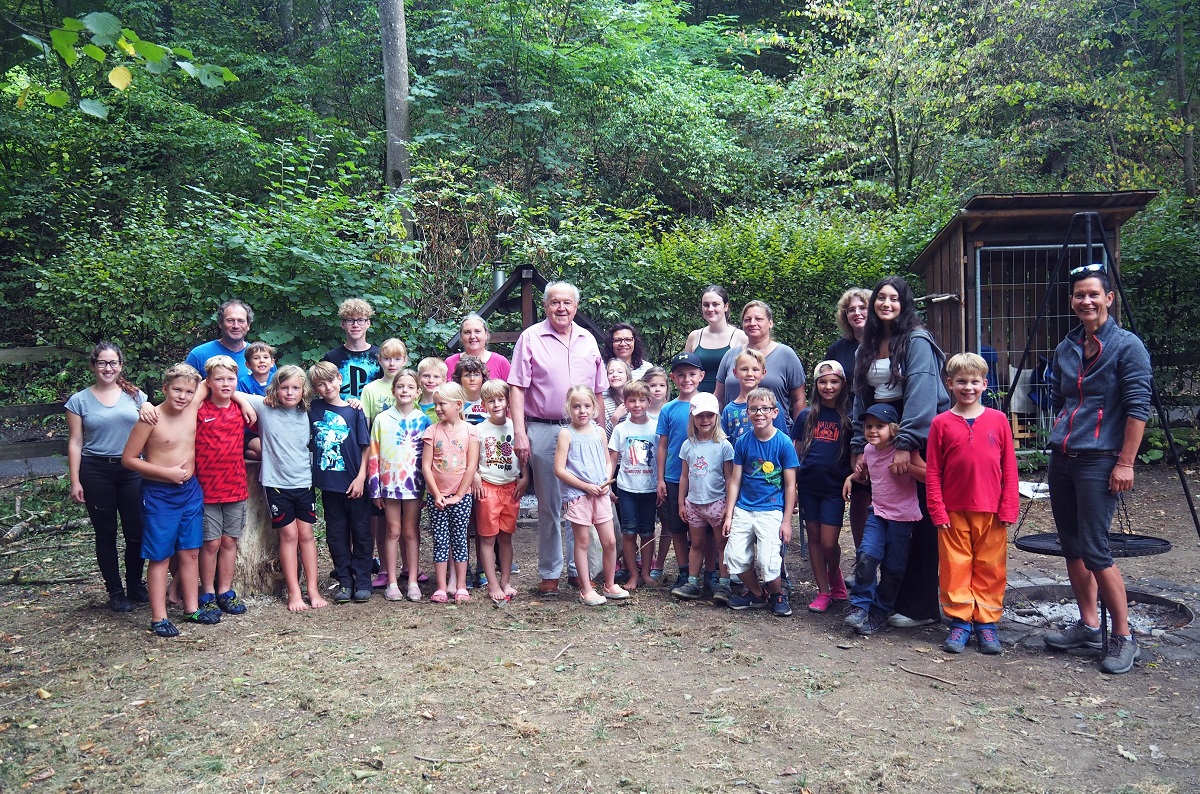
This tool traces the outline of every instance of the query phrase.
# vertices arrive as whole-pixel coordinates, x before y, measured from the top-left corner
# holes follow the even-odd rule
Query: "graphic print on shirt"
[[[644,438],[627,438],[626,443],[626,454],[621,458],[622,464],[628,475],[644,475],[656,472],[656,465],[654,461],[654,441]]]
[[[482,436],[482,445],[483,459],[481,468],[485,467],[507,472],[513,470],[513,437],[509,433],[501,437]]]
[[[840,438],[840,427],[839,422],[819,420],[813,432],[813,441],[838,442]]]
[[[443,472],[455,473],[463,471],[466,467],[467,459],[465,448],[458,439],[437,439],[434,444],[434,467]]]
[[[348,438],[350,431],[349,427],[343,417],[332,411],[326,411],[322,419],[315,424],[314,442],[319,454],[319,467],[321,471],[346,471],[346,464],[341,452],[341,444]]]
[[[752,477],[761,475],[764,480],[769,484],[776,487],[781,487],[782,483],[781,472],[772,461],[759,459],[755,460],[753,468],[750,474]]]
[[[377,354],[371,350],[365,351],[350,351],[344,360],[340,363],[339,368],[342,379],[342,385],[340,391],[342,398],[358,397],[366,385],[379,377],[382,370],[377,360]]]
[[[689,477],[695,479],[702,479],[706,477],[709,471],[709,465],[706,459],[703,455],[698,455],[689,470]]]

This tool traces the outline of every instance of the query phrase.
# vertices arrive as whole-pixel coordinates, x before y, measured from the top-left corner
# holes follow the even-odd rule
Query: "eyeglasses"
[[[344,324],[352,326],[367,325],[371,322],[369,318],[348,318],[342,321]]]
[[[119,369],[123,362],[119,360],[114,361],[98,361],[94,362],[94,366],[98,369],[111,370]]]
[[[758,415],[769,414],[777,409],[774,407],[764,407],[761,406],[757,407],[752,407],[747,409],[747,413],[751,415]]]
[[[1094,263],[1074,268],[1069,271],[1069,276],[1074,276],[1086,273],[1106,272],[1107,267],[1105,263]]]
[[[613,344],[633,344],[634,340],[633,337],[623,337],[619,338],[615,337],[612,340]]]

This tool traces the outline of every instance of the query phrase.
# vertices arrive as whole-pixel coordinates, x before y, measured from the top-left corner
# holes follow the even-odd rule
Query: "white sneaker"
[[[931,619],[913,619],[899,613],[894,613],[887,619],[890,626],[897,628],[913,628],[931,625],[938,621]]]

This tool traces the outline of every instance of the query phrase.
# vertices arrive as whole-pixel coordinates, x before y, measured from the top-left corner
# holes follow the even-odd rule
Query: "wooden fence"
[[[36,441],[29,441],[0,444],[0,460],[16,460],[57,455],[67,455],[67,437]],[[76,351],[50,347],[0,349],[0,365],[34,363],[54,358],[78,358],[81,354]],[[62,403],[41,403],[20,405],[0,406],[0,419],[35,419],[61,413],[63,409]]]

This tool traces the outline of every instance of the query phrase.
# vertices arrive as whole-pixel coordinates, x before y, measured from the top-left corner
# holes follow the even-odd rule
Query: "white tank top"
[[[889,402],[897,400],[903,397],[903,381],[899,382],[891,386],[887,385],[891,377],[890,366],[890,358],[878,358],[872,362],[867,374],[867,382],[874,390],[874,398],[876,402],[884,401]]]

